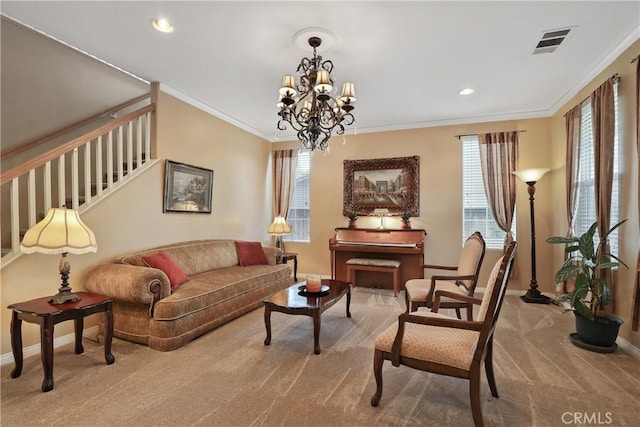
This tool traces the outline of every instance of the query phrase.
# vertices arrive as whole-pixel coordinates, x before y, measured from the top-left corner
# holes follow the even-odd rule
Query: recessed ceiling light
[[[170,33],[174,31],[174,28],[172,24],[167,19],[163,18],[158,18],[151,21],[154,28],[161,32]]]
[[[461,89],[459,92],[460,95],[468,95],[473,93],[474,91],[474,89],[470,88],[463,88],[465,89]]]

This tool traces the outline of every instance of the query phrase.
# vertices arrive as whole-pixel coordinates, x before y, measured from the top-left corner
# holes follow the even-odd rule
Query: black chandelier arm
[[[318,37],[309,37],[308,42],[313,49],[313,57],[302,57],[296,70],[296,78],[285,76],[283,85],[280,89],[278,129],[284,131],[289,127],[296,131],[298,138],[305,149],[313,150],[317,149],[328,150],[328,141],[333,133],[343,135],[345,131],[345,127],[354,123],[356,118],[351,114],[356,98],[352,83],[345,83],[342,95],[331,96],[336,93],[334,77],[331,75],[335,67],[331,60],[323,60],[322,56],[318,55],[316,48],[321,45],[322,40]]]

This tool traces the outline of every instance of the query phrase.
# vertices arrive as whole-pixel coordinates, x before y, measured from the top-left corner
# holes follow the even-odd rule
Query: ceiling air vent
[[[565,28],[563,29],[552,30],[544,32],[544,33],[541,39],[534,50],[533,54],[548,53],[554,52],[558,47],[565,39],[571,30],[571,28]]]

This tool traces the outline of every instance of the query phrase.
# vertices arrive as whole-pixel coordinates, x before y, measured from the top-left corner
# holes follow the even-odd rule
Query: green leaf
[[[571,246],[567,246],[564,251],[566,252],[564,253],[570,253],[574,252],[579,251],[579,246],[575,245]]]
[[[547,242],[553,244],[560,244],[567,243],[565,244],[577,242],[577,239],[574,237],[569,237],[571,238],[559,236],[554,236],[556,237],[550,237],[546,239]]]
[[[584,258],[593,259],[594,257],[594,250],[593,235],[588,232],[580,236],[579,249]]]
[[[612,232],[623,224],[628,220],[626,219],[625,219],[621,221],[608,230],[604,236],[603,235],[602,240],[606,239]]]
[[[593,316],[589,308],[580,301],[578,299],[573,305],[576,312],[581,315],[588,318],[593,320]]]
[[[616,262],[612,262],[608,261],[610,262],[603,262],[599,263],[596,267],[596,269],[608,269],[617,267],[620,264]]]
[[[567,279],[575,275],[575,274],[578,270],[578,267],[572,264],[566,265],[566,264],[556,273],[555,278],[555,283],[557,284],[563,282]]]
[[[626,264],[613,254],[609,254],[610,257],[614,259],[619,263],[628,269],[628,268],[627,264]]]

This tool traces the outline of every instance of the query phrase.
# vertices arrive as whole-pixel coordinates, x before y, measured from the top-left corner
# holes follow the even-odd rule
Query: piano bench
[[[353,258],[346,261],[348,281],[356,287],[355,279],[356,271],[368,271],[392,273],[393,277],[393,283],[394,297],[398,295],[399,289],[399,279],[398,275],[401,263],[400,261],[395,260],[377,259],[357,258]]]

